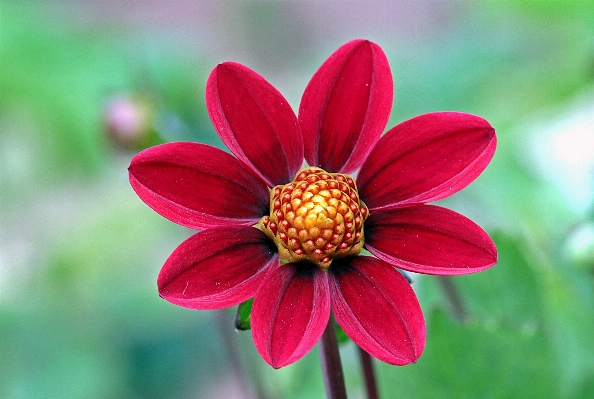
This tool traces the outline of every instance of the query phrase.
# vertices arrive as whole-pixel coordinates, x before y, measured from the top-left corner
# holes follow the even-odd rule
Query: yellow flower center
[[[264,233],[275,242],[282,262],[291,262],[308,261],[327,271],[333,258],[358,255],[364,245],[363,224],[369,213],[365,204],[360,200],[354,179],[347,174],[329,173],[317,167],[309,167],[300,171],[292,182],[281,186],[277,186],[271,190],[270,215],[263,217],[258,225]]]

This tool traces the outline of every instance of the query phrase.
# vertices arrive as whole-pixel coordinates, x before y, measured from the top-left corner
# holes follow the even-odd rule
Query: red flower
[[[257,73],[238,63],[220,63],[208,78],[205,100],[216,131],[235,157],[216,148],[199,143],[171,143],[150,148],[136,155],[129,166],[130,183],[140,198],[158,213],[178,224],[201,231],[187,239],[169,256],[158,277],[159,294],[171,303],[193,309],[216,309],[232,306],[254,297],[251,322],[254,344],[263,358],[276,369],[304,357],[322,335],[332,310],[339,324],[354,342],[376,358],[391,364],[402,365],[417,361],[423,350],[426,336],[424,317],[414,291],[395,267],[419,273],[449,275],[479,272],[497,263],[496,248],[487,234],[477,225],[459,213],[426,203],[453,195],[473,181],[486,168],[496,149],[495,131],[486,120],[469,114],[449,112],[421,115],[397,125],[381,136],[392,107],[393,85],[389,64],[382,50],[370,41],[356,40],[341,46],[317,71],[303,94],[298,119],[284,97]],[[363,246],[376,257],[358,255]],[[310,166],[300,171],[304,158]],[[355,180],[347,174],[359,170]]]

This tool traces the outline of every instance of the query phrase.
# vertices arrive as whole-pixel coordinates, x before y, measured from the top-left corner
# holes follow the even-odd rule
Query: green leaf
[[[250,323],[251,319],[251,313],[253,301],[253,298],[242,303],[238,306],[236,315],[235,324],[236,329],[241,331],[245,331],[250,329],[251,327]]]
[[[495,319],[518,326],[526,324],[541,323],[544,316],[544,312],[542,300],[543,294],[539,279],[538,267],[529,255],[527,242],[520,237],[515,237],[497,232],[492,232],[491,235],[498,249],[499,259],[498,263],[490,269],[479,273],[454,277],[453,282],[460,287],[461,294],[471,317],[475,317],[483,321]]]
[[[534,325],[532,329],[522,328],[507,324],[489,324],[474,322],[462,325],[456,322],[440,310],[428,314],[428,328],[427,344],[424,353],[416,364],[400,368],[396,368],[379,363],[379,380],[383,387],[383,392],[399,392],[401,396],[396,395],[387,397],[434,398],[530,398],[559,397],[559,370],[561,366],[554,358],[552,346],[546,330],[542,326]]]

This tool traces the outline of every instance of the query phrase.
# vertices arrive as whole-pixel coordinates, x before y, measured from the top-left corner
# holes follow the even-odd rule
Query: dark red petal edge
[[[399,268],[419,273],[442,275],[457,275],[478,272],[489,268],[497,262],[497,250],[491,238],[482,228],[469,219],[455,212],[441,207],[429,205],[419,205],[408,207],[374,211],[365,222],[365,244],[367,249],[377,257]]]
[[[185,241],[170,255],[159,274],[157,282],[160,295],[169,302],[184,307],[194,309],[218,309],[236,305],[254,296],[267,272],[279,263],[279,258],[264,234],[256,228],[245,226],[229,226],[204,230],[192,236]]]
[[[415,362],[422,354],[426,339],[426,326],[420,305],[414,292],[407,281],[396,269],[382,261],[369,256],[361,256],[353,258],[346,258],[332,265],[329,274],[329,285],[333,311],[337,321],[349,337],[364,350],[378,359],[390,364],[403,365]]]
[[[389,119],[393,98],[393,82],[387,58],[379,46],[366,40],[354,40],[342,46],[328,58],[314,75],[305,90],[300,103],[299,120],[304,139],[306,161],[313,166],[318,166],[330,172],[351,173],[357,169],[378,140]]]
[[[330,313],[330,303],[327,274],[314,266],[290,263],[282,265],[269,273],[263,282],[254,299],[251,320],[253,340],[258,351],[265,361],[275,368],[279,368],[295,362],[306,354],[314,346],[321,336],[328,322]]]
[[[237,157],[254,168],[270,186],[289,183],[303,164],[303,140],[295,114],[286,99],[274,87],[258,74],[241,64],[227,62],[218,65],[209,76],[206,88],[206,101],[208,112],[214,126],[222,140]]]
[[[461,190],[473,181],[486,167],[494,155],[496,144],[495,131],[487,121],[477,116],[454,112],[440,112],[421,115],[404,122],[391,129],[381,138],[364,163],[357,177],[357,183],[361,197],[371,210],[381,208],[400,206],[404,204],[431,202],[447,197]]]
[[[256,224],[264,214],[268,213],[269,189],[247,166],[232,156],[216,148],[204,144],[179,142],[155,146],[141,152],[133,158],[129,167],[129,180],[135,192],[145,203],[158,213],[171,221],[190,228],[199,229],[230,224],[251,225]]]

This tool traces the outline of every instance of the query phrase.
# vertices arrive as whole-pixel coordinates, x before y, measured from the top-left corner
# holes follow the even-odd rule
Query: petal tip
[[[299,118],[304,139],[305,151],[305,158],[310,165],[318,165],[324,169],[335,172],[350,173],[360,166],[380,136],[388,121],[393,99],[393,83],[388,60],[379,46],[372,42],[362,39],[356,39],[341,46],[321,65],[308,84],[303,94],[299,110]]]
[[[300,168],[303,161],[303,141],[296,115],[288,102],[277,89],[256,72],[241,64],[233,62],[225,62],[216,66],[209,76],[206,87],[206,103],[209,116],[220,138],[235,156],[248,165],[269,187],[289,181]]]

